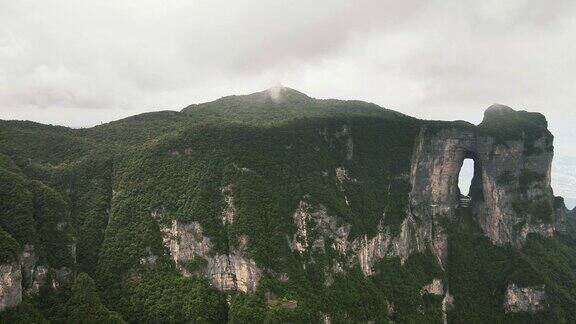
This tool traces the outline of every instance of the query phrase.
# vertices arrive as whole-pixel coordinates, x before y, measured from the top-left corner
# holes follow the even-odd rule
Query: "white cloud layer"
[[[225,95],[255,92],[279,82],[314,96],[366,100],[422,118],[480,120],[485,108],[495,102],[546,114],[557,139],[558,154],[576,156],[575,138],[576,108],[576,2],[571,0],[542,1],[538,0],[425,1],[333,0],[298,1],[278,0],[221,1],[145,0],[53,0],[49,2],[25,0],[0,0],[0,119],[25,119],[72,126],[88,126],[146,111],[181,108],[191,103],[210,101]]]

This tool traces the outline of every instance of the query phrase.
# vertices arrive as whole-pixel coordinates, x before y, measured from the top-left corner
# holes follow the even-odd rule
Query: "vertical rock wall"
[[[518,139],[503,140],[485,131],[495,117],[492,115],[507,114],[513,117],[517,112],[505,106],[496,105],[488,108],[482,128],[464,123],[441,127],[424,127],[419,136],[414,153],[411,172],[412,188],[410,195],[411,211],[416,218],[437,224],[437,217],[454,218],[459,207],[458,178],[464,159],[470,158],[475,161],[475,178],[473,182],[477,187],[471,202],[472,213],[490,240],[495,244],[511,243],[521,245],[529,233],[535,232],[545,236],[550,236],[554,233],[553,216],[553,196],[550,184],[550,173],[553,154],[545,130],[537,139],[529,138],[535,134],[521,133]],[[443,255],[442,247],[435,245],[437,256]]]
[[[189,223],[173,220],[170,226],[161,227],[164,244],[168,249],[172,258],[184,276],[189,276],[195,273],[203,276],[210,280],[215,287],[220,290],[236,290],[244,292],[255,292],[262,274],[255,261],[247,256],[248,238],[244,236],[240,237],[237,243],[230,246],[230,252],[226,254],[220,254],[215,252],[210,238],[204,235],[202,227],[197,221]]]
[[[12,262],[14,263],[2,264],[0,266],[0,312],[7,308],[16,307],[22,300],[22,275],[19,262]]]

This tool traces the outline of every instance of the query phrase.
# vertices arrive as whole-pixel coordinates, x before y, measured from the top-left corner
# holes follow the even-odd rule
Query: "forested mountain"
[[[493,104],[481,124],[419,120],[363,101],[317,100],[295,90],[278,86],[256,94],[227,97],[175,111],[151,112],[83,130],[21,121],[0,121],[0,322],[29,323],[175,322],[288,323],[396,322],[401,323],[576,322],[576,215],[565,207],[562,197],[554,197],[550,184],[553,141],[544,116]],[[457,174],[466,158],[475,160],[475,172],[469,197],[460,196]]]

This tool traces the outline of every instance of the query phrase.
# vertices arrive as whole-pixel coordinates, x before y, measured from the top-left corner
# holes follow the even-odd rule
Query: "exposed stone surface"
[[[438,296],[440,296],[444,295],[444,287],[443,283],[441,279],[434,279],[431,283],[426,285],[421,289],[421,293],[422,295],[426,294],[430,294]]]
[[[321,322],[324,324],[332,324],[332,319],[330,315],[328,314],[322,313],[321,316]]]
[[[545,286],[519,287],[512,283],[508,285],[505,296],[504,305],[505,311],[514,313],[521,312],[535,312],[544,310],[546,307],[545,299],[546,299]]]
[[[394,303],[392,302],[387,301],[387,314],[389,322],[394,323],[395,323],[393,319],[396,314],[396,308]]]
[[[356,182],[357,180],[350,175],[348,170],[346,168],[342,167],[338,167],[335,171],[336,177],[339,182],[348,182],[346,181]]]
[[[224,198],[225,206],[222,212],[222,222],[225,226],[225,224],[232,224],[234,221],[236,213],[235,198],[234,186],[231,184],[222,188],[221,191]]]
[[[292,215],[295,231],[287,240],[291,250],[313,260],[314,253],[326,253],[328,249],[338,253],[325,269],[325,286],[331,286],[334,273],[345,271],[357,263],[366,276],[374,275],[374,265],[381,259],[398,257],[403,264],[413,252],[424,252],[429,247],[442,267],[446,265],[449,238],[442,224],[444,220],[454,220],[463,209],[475,219],[492,243],[521,246],[531,232],[548,237],[553,236],[555,231],[567,226],[568,211],[558,207],[547,216],[556,220],[551,223],[547,217],[539,219],[529,211],[520,211],[514,203],[518,201],[531,201],[554,206],[550,178],[552,156],[551,143],[545,131],[540,138],[528,140],[525,134],[517,139],[502,141],[470,124],[445,124],[435,130],[432,123],[423,127],[415,142],[409,177],[411,190],[405,218],[396,232],[379,223],[375,236],[362,235],[352,240],[350,236],[351,226],[330,213],[323,204],[312,204],[307,196],[303,197]],[[222,290],[254,291],[263,272],[245,252],[249,237],[241,237],[230,243],[229,254],[217,254],[209,237],[205,236],[199,223],[172,221],[171,225],[162,227],[164,242],[178,267],[186,277],[197,272],[211,280],[215,287]],[[476,165],[472,189],[479,189],[480,193],[472,192],[469,207],[461,207],[458,177],[465,158],[473,159]],[[222,215],[222,224],[233,224],[236,214],[234,185],[227,185],[221,189],[225,205]],[[445,317],[454,300],[440,279],[435,279],[421,291],[443,297],[442,307]],[[345,161],[354,158],[354,145],[350,127],[345,125],[335,133],[336,141],[343,147]],[[485,122],[489,123],[496,115],[515,113],[509,107],[493,106],[486,111]],[[335,169],[336,180],[340,183],[357,181],[343,165]],[[525,174],[535,175],[528,184],[521,182]],[[189,262],[200,264],[201,268],[189,269]],[[320,133],[326,139],[330,138],[324,128]],[[536,116],[536,122],[545,125],[545,120]],[[247,173],[253,171],[235,166],[239,170]]]
[[[158,259],[158,256],[153,254],[153,253],[150,247],[146,247],[146,254],[139,259],[139,263],[144,266],[152,268],[155,267]]]
[[[413,238],[424,234],[415,232],[419,230],[412,217],[407,217],[401,225],[399,235],[393,236],[390,229],[379,224],[377,234],[373,237],[365,235],[350,241],[349,237],[351,226],[338,220],[337,217],[329,215],[327,210],[323,205],[312,206],[304,199],[299,204],[293,216],[296,232],[289,243],[292,250],[303,254],[311,249],[318,252],[324,252],[326,248],[330,248],[339,253],[346,261],[346,266],[350,266],[358,262],[364,274],[368,276],[373,274],[373,266],[379,260],[385,258],[400,257],[402,264],[413,251],[422,251],[426,248],[421,240]],[[343,271],[342,264],[333,259],[334,267],[326,273],[334,273]],[[309,231],[315,232],[314,238],[310,236]],[[325,242],[332,242],[331,246],[327,247]]]
[[[293,215],[293,220],[296,227],[296,231],[291,242],[291,249],[300,253],[305,252],[308,247],[307,222],[311,217],[308,211],[308,206],[306,202],[301,201],[297,209]]]
[[[240,238],[238,243],[230,248],[230,254],[218,254],[213,252],[213,245],[209,237],[204,235],[201,225],[196,222],[187,223],[174,220],[169,227],[161,227],[164,244],[169,250],[172,258],[184,276],[190,276],[193,272],[207,277],[218,290],[238,290],[244,292],[255,292],[263,272],[257,266],[254,260],[248,257],[246,253],[248,238],[244,236]],[[192,269],[187,268],[191,261],[198,263],[199,267]]]
[[[16,307],[22,300],[22,275],[20,266],[18,262],[15,262],[7,264],[0,264],[0,312],[7,308]]]
[[[70,269],[66,267],[62,267],[62,268],[53,270],[54,276],[52,283],[53,288],[57,288],[63,283],[68,283],[72,282],[74,276],[74,272]]]
[[[22,296],[25,294],[29,296],[37,294],[42,286],[49,284],[54,288],[58,288],[62,283],[71,281],[74,274],[72,270],[66,267],[58,269],[52,269],[45,265],[38,264],[39,261],[36,252],[35,246],[29,243],[25,243],[22,247],[18,260],[12,263],[0,265],[0,311],[6,308],[17,306],[22,300]],[[52,273],[51,281],[47,282],[48,272]],[[75,261],[75,249],[71,249],[71,253]]]
[[[326,248],[326,238],[330,238],[333,241],[332,248],[337,251],[343,254],[347,251],[350,244],[348,241],[348,236],[350,232],[350,224],[341,224],[336,217],[329,216],[327,209],[322,205],[312,206],[305,200],[301,200],[297,209],[293,215],[293,220],[296,227],[296,231],[290,243],[292,250],[302,253],[306,252],[310,246],[315,250],[324,252]],[[308,234],[309,229],[313,229],[314,233],[321,234],[311,239]]]
[[[183,261],[193,260],[195,256],[201,256],[208,255],[212,247],[210,239],[204,236],[200,224],[196,222],[186,223],[173,220],[170,227],[162,227],[163,237],[164,244],[168,247],[172,258],[178,266]],[[186,269],[179,266],[184,275],[189,276],[190,274]]]
[[[413,241],[411,233],[415,228],[412,217],[408,217],[404,221],[401,226],[400,234],[395,237],[391,235],[389,228],[384,228],[379,224],[377,235],[370,239],[366,234],[352,243],[353,248],[356,252],[360,266],[364,274],[368,276],[373,274],[373,266],[378,260],[386,258],[399,257],[402,264],[414,250],[418,249],[417,242]]]
[[[411,175],[412,189],[410,196],[411,209],[416,218],[429,221],[439,216],[453,218],[459,205],[458,178],[464,159],[471,158],[476,164],[473,184],[480,188],[482,196],[472,197],[471,206],[472,213],[484,231],[485,235],[495,244],[512,243],[517,246],[522,244],[529,233],[537,233],[549,237],[554,233],[554,226],[551,222],[543,223],[528,211],[519,213],[515,206],[515,202],[528,201],[552,206],[553,197],[550,182],[551,163],[553,154],[550,148],[550,144],[544,136],[530,143],[524,138],[499,142],[493,137],[480,132],[472,124],[432,131],[424,127],[419,136],[413,158]],[[495,106],[487,110],[484,122],[489,122],[502,110],[510,113],[507,107]],[[521,191],[521,183],[527,175],[538,175]],[[445,254],[444,245],[437,246],[436,254],[441,260]],[[535,119],[544,124],[539,117],[535,115]]]
[[[448,323],[448,316],[447,318],[448,313],[454,306],[454,297],[447,291],[442,301],[442,313],[443,323],[446,324]]]
[[[565,204],[564,199],[560,197],[555,197],[555,229],[559,232],[576,238],[576,207],[572,210],[568,210]]]

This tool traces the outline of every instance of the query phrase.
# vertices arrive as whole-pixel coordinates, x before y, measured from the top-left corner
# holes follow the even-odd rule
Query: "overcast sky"
[[[0,0],[0,119],[24,119],[71,126],[89,126],[143,112],[164,109],[179,109],[192,103],[210,101],[226,95],[257,92],[279,82],[315,97],[365,100],[421,118],[480,121],[485,108],[496,102],[522,109],[541,112],[546,115],[556,136],[557,156],[576,156],[576,71],[576,1],[523,1],[469,1],[453,0],[431,1],[332,0],[296,1],[263,0],[259,1],[61,0],[42,1]]]

